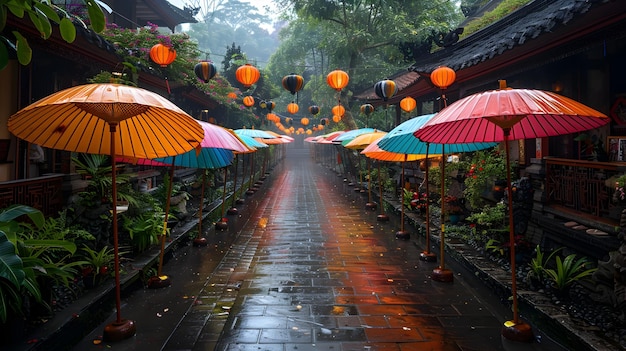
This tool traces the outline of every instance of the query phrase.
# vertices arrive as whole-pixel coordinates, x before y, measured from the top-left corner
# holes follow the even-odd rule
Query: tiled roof
[[[619,2],[619,0],[535,0],[522,8],[512,13],[501,20],[467,37],[453,45],[442,49],[431,54],[409,67],[407,72],[399,72],[394,79],[403,80],[409,75],[413,79],[412,71],[428,74],[441,65],[445,65],[457,71],[457,78],[462,71],[480,65],[489,65],[487,62],[518,48],[544,35],[552,33],[564,27],[571,21],[585,15],[590,9],[601,6],[606,3]],[[413,84],[401,86],[394,100],[389,100],[395,102],[414,93],[417,85],[421,86],[420,90],[431,89],[435,91],[430,82],[423,78],[415,80]],[[382,104],[382,100],[375,95],[372,88],[356,94],[355,98],[374,104]]]
[[[461,70],[491,59],[514,47],[523,45],[530,40],[538,38],[542,34],[551,32],[558,26],[566,25],[570,20],[587,12],[593,5],[607,2],[611,0],[536,0],[499,21],[495,24],[473,34],[454,45],[436,52],[425,60],[412,65],[409,69],[421,72],[431,72],[440,65],[445,57],[445,64],[456,71]]]

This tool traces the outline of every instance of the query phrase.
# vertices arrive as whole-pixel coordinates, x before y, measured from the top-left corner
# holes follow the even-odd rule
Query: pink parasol
[[[445,144],[480,142],[504,142],[506,154],[508,207],[509,211],[509,241],[514,244],[515,233],[513,219],[509,151],[509,140],[547,137],[575,133],[604,126],[611,120],[602,113],[569,98],[550,92],[538,90],[506,88],[506,81],[500,81],[500,89],[475,94],[457,101],[445,108],[413,134],[422,141]],[[519,321],[515,259],[515,245],[510,245],[510,251],[513,309],[513,321],[506,321],[503,335],[513,339],[526,339],[533,336],[529,326]]]

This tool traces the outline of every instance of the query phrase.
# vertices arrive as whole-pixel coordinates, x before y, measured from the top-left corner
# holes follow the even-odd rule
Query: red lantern
[[[289,91],[293,96],[294,94],[302,89],[304,82],[303,77],[299,75],[292,73],[292,74],[285,76],[282,80],[282,84],[285,89]]]
[[[299,105],[293,102],[287,105],[287,111],[292,114],[296,114],[299,110]]]
[[[195,65],[194,70],[195,73],[197,77],[205,83],[207,83],[211,78],[215,76],[217,71],[215,66],[212,62],[206,61],[202,61]]]
[[[257,82],[260,77],[260,73],[258,69],[250,64],[248,63],[239,67],[236,71],[236,78],[238,82],[242,84],[245,88],[249,88],[249,87]]]
[[[375,84],[374,88],[376,95],[386,101],[397,93],[397,87],[394,81],[386,79]]]
[[[166,67],[174,61],[176,57],[176,51],[172,48],[159,43],[153,46],[150,50],[149,54],[151,59],[162,67]]]
[[[343,71],[339,70],[334,70],[327,75],[327,84],[332,88],[338,91],[342,90],[345,86],[346,87],[349,81],[349,77],[347,73]]]
[[[309,124],[309,119],[305,117],[301,119],[300,122],[303,126],[305,126]]]
[[[255,102],[253,97],[251,96],[247,96],[243,98],[243,103],[246,107],[250,107],[254,105]]]
[[[430,78],[432,83],[436,86],[443,90],[447,89],[454,82],[456,78],[456,74],[454,70],[445,66],[441,66],[436,69],[431,73]]]
[[[400,106],[403,111],[407,112],[407,113],[412,111],[416,106],[416,101],[414,98],[410,97],[404,97],[400,102]]]
[[[345,112],[345,108],[344,107],[340,105],[337,105],[333,107],[331,111],[332,111],[333,115],[339,116],[340,117],[344,116]]]

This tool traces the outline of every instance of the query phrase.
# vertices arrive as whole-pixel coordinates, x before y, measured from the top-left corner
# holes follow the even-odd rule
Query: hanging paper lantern
[[[243,103],[246,107],[250,107],[254,105],[255,101],[253,97],[251,96],[247,96],[243,98]]]
[[[318,130],[320,130],[320,131],[324,129],[325,128],[324,125],[318,125]]]
[[[340,105],[335,105],[331,110],[333,114],[338,116],[343,117],[345,113],[345,109],[344,107]]]
[[[414,98],[410,97],[404,97],[400,102],[400,106],[403,111],[407,112],[407,113],[412,111],[416,106],[416,101]]]
[[[334,115],[332,118],[333,122],[338,123],[340,122],[342,118],[340,117],[342,116]]]
[[[360,112],[364,114],[369,116],[374,110],[374,106],[370,104],[364,104],[360,106]]]
[[[309,119],[305,117],[301,119],[300,122],[303,126],[305,126],[309,124]]]
[[[237,98],[237,94],[235,92],[231,92],[227,94],[227,97],[231,99],[235,99]]]
[[[176,57],[176,51],[172,48],[159,43],[153,46],[150,50],[149,54],[151,59],[162,67],[166,67],[174,61]]]
[[[258,69],[250,64],[248,63],[239,67],[236,71],[236,78],[238,82],[242,84],[245,88],[249,88],[249,87],[257,82],[260,77],[260,73]]]
[[[206,61],[201,61],[194,66],[194,71],[197,77],[205,83],[206,83],[212,78],[216,75],[217,71],[216,66],[212,62]]]
[[[272,101],[266,101],[265,104],[266,105],[265,108],[270,112],[274,110],[276,104]]]
[[[287,123],[287,125],[291,126],[292,124],[293,118],[291,118],[287,117],[286,119],[285,117],[285,123]]]
[[[306,130],[306,134],[309,135],[313,134],[312,133],[312,131],[310,130]]]
[[[313,105],[309,107],[309,111],[312,115],[316,116],[320,112],[320,108],[316,105]]]
[[[299,110],[299,105],[293,102],[287,105],[287,111],[292,114],[296,114]]]
[[[397,87],[394,81],[386,79],[375,84],[374,88],[376,95],[386,101],[397,93]]]
[[[342,90],[345,86],[346,87],[349,81],[349,77],[347,73],[343,71],[339,70],[334,70],[327,75],[327,84],[332,88],[338,91]]]
[[[325,125],[327,124],[328,120],[327,118],[324,118],[320,119],[320,125],[324,126]]]
[[[432,83],[436,86],[443,90],[447,89],[456,79],[456,75],[455,71],[448,67],[444,66],[440,66],[431,73],[430,78]]]
[[[287,90],[293,95],[302,89],[304,82],[303,77],[294,73],[291,74],[284,77],[283,76],[282,83],[283,87]]]

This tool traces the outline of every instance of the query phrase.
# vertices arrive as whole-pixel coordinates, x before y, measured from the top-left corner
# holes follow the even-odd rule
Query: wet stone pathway
[[[241,233],[237,243],[227,255],[217,274],[212,277],[200,295],[217,297],[213,311],[193,347],[177,344],[174,337],[164,350],[268,350],[495,350],[502,349],[500,335],[502,320],[492,314],[461,280],[446,284],[433,282],[429,276],[436,264],[418,261],[419,249],[409,241],[396,240],[390,223],[377,224],[375,211],[367,211],[362,204],[350,199],[341,181],[332,181],[334,174],[311,161],[305,149],[289,150],[283,171],[275,175],[271,187],[266,190],[263,201]],[[194,307],[201,316],[206,316],[200,304]],[[222,334],[216,333],[223,326]]]
[[[333,172],[312,161],[308,149],[289,147],[283,163],[274,169],[257,192],[246,199],[237,216],[230,217],[228,231],[215,231],[213,227],[207,234],[209,245],[203,248],[187,246],[176,250],[164,266],[164,273],[172,277],[172,286],[161,289],[139,289],[125,294],[121,315],[136,322],[137,334],[129,339],[113,343],[94,343],[100,338],[104,326],[114,318],[114,314],[71,350],[77,351],[109,349],[117,350],[208,351],[374,350],[393,351],[422,350],[503,350],[500,329],[508,313],[503,311],[499,299],[484,288],[471,273],[454,268],[454,283],[433,282],[429,276],[438,263],[421,262],[418,257],[423,248],[416,244],[416,235],[407,241],[395,239],[395,234],[399,227],[397,216],[391,214],[391,222],[376,222],[378,211],[366,210],[364,198]]]

